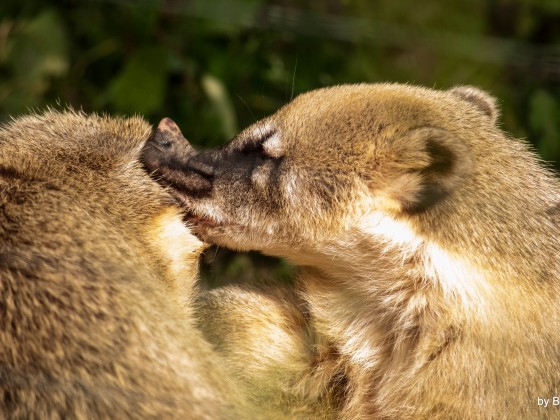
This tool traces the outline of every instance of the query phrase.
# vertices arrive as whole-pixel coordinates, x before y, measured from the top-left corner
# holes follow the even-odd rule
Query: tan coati
[[[498,111],[493,97],[471,86],[442,91],[397,84],[361,84],[327,88],[303,94],[271,116],[256,123],[219,149],[197,152],[186,142],[161,146],[159,158],[148,159],[148,167],[157,171],[186,207],[195,233],[205,241],[239,250],[255,250],[289,259],[300,267],[297,287],[307,325],[278,323],[279,340],[293,341],[292,354],[278,354],[279,345],[268,331],[284,315],[253,322],[256,313],[267,313],[258,305],[259,293],[234,287],[207,295],[204,326],[207,335],[234,364],[258,373],[258,363],[264,366],[254,381],[283,383],[268,366],[280,357],[294,393],[310,403],[330,392],[340,397],[339,417],[347,419],[378,418],[558,418],[560,408],[551,402],[560,395],[560,184],[553,174],[524,143],[510,138],[497,125]],[[262,300],[279,314],[291,312],[296,299],[271,299],[270,294],[262,294]],[[243,343],[249,337],[263,337],[252,346]],[[306,337],[301,337],[301,328],[310,329]],[[243,296],[250,292],[252,304]]]
[[[221,361],[196,327],[191,308],[198,256],[204,246],[184,225],[174,199],[149,177],[140,162],[142,148],[152,134],[152,127],[140,118],[112,118],[73,112],[48,111],[15,119],[0,127],[0,418],[158,418],[213,419],[252,418],[231,383]],[[154,130],[154,138],[162,138],[161,130]]]

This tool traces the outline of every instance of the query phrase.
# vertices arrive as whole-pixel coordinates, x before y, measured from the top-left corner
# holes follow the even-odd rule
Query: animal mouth
[[[184,222],[187,222],[195,228],[213,228],[221,226],[223,224],[210,217],[201,215],[196,213],[193,209],[187,209],[184,214],[183,219]]]

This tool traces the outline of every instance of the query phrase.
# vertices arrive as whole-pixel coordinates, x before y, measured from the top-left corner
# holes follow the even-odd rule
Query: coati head
[[[246,129],[228,143],[215,150],[196,151],[183,139],[173,136],[151,147],[159,152],[146,161],[149,169],[157,171],[188,209],[188,217],[198,235],[207,241],[236,249],[253,249],[298,260],[302,254],[328,248],[328,244],[358,238],[357,231],[385,232],[398,242],[400,233],[387,220],[412,228],[415,235],[431,235],[435,241],[459,242],[464,233],[454,231],[473,228],[466,236],[477,237],[477,226],[498,217],[496,213],[514,199],[508,173],[516,173],[519,160],[509,158],[517,154],[528,155],[524,145],[508,140],[496,126],[497,111],[494,99],[481,90],[471,87],[458,87],[445,91],[395,84],[362,84],[330,87],[303,94],[272,115]],[[539,166],[528,163],[524,174]],[[434,229],[434,224],[442,222],[442,228]],[[539,182],[529,177],[526,182]],[[453,225],[454,216],[460,223]],[[183,150],[177,153],[178,143]]]

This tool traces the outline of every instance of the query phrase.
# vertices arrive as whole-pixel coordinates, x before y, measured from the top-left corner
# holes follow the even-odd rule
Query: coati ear
[[[400,139],[408,146],[408,150],[402,152],[408,156],[401,156],[396,164],[399,174],[385,187],[383,192],[384,202],[390,210],[409,214],[413,214],[422,212],[443,200],[461,185],[464,179],[469,176],[472,169],[472,163],[470,149],[468,145],[451,132],[436,127],[421,127],[410,131]]]
[[[449,90],[449,92],[464,100],[465,100],[473,104],[481,111],[490,118],[492,124],[495,124],[499,116],[499,110],[496,101],[496,99],[486,92],[478,88],[470,86],[457,86]]]

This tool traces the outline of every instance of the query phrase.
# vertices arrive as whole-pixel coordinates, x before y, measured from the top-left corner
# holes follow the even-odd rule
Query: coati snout
[[[156,178],[161,176],[169,184],[177,189],[196,196],[202,196],[210,192],[212,185],[213,171],[212,166],[199,159],[198,154],[182,134],[178,126],[170,118],[164,118],[155,129],[142,150],[141,160],[147,170],[153,174]]]

